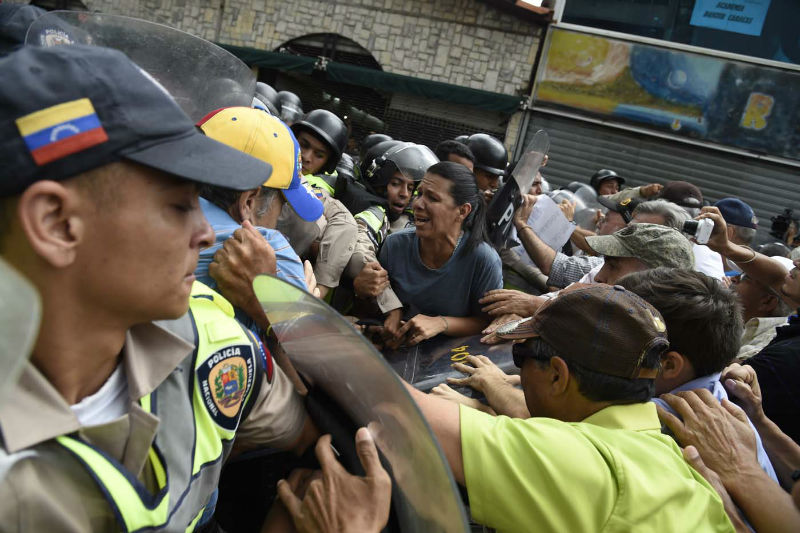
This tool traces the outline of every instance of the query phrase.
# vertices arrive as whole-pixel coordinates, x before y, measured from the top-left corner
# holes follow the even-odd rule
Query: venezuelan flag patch
[[[17,119],[16,124],[36,164],[40,166],[84,150],[107,141],[108,137],[89,98],[82,98],[43,109]]]

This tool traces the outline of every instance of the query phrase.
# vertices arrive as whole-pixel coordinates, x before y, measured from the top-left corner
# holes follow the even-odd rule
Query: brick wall
[[[259,0],[212,0],[86,0],[89,10],[132,16],[166,24],[207,39],[229,44],[273,50],[289,40],[313,33],[337,33],[352,39],[371,52],[386,71],[507,94],[519,94],[527,85],[538,44],[541,27],[510,16],[476,0],[354,0],[339,2],[312,0],[287,1]]]

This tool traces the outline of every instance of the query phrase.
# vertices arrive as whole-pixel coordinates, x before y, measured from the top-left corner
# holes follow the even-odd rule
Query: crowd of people
[[[365,475],[347,472],[303,402],[307,384],[283,351],[252,285],[257,276],[268,273],[326,302],[357,327],[364,341],[386,352],[422,344],[436,336],[477,337],[486,345],[509,343],[518,372],[506,373],[488,356],[469,355],[453,367],[464,375],[426,392],[405,384],[438,441],[455,481],[464,487],[471,521],[499,531],[800,531],[800,407],[794,393],[800,366],[800,251],[777,242],[756,247],[758,220],[745,200],[731,196],[710,204],[696,185],[679,179],[629,188],[618,171],[603,168],[559,191],[551,189],[543,166],[514,208],[512,234],[501,247],[490,236],[489,206],[511,178],[513,164],[502,141],[479,131],[429,147],[376,132],[358,140],[358,152],[348,153],[351,130],[335,113],[321,108],[304,113],[299,97],[258,82],[252,105],[211,109],[195,124],[161,85],[118,50],[73,44],[49,48],[17,46],[0,57],[0,221],[1,295],[30,284],[37,292],[42,318],[27,361],[0,403],[0,531],[224,531],[217,509],[219,480],[229,459],[258,449],[285,450],[313,463],[316,470],[297,470],[276,485],[278,501],[264,503],[263,531],[380,531],[390,518],[392,479],[368,428],[351,435]],[[538,203],[554,199],[570,232],[569,241],[557,249],[547,244],[530,220]],[[21,316],[34,302],[3,301],[3,317]],[[19,322],[7,319],[0,344],[7,346]]]

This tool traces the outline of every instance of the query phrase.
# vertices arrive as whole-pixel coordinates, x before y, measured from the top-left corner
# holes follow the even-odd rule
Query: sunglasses
[[[548,361],[551,357],[545,357],[537,354],[523,343],[517,343],[512,346],[512,354],[514,365],[521,370],[525,359],[529,358],[541,361]]]

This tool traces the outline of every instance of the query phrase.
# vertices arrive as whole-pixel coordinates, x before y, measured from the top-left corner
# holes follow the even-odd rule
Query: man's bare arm
[[[701,215],[697,218],[709,218],[715,223],[707,246],[732,261],[746,274],[756,280],[772,288],[780,295],[786,272],[784,268],[774,260],[747,247],[736,244],[727,239],[727,225],[718,209],[713,206],[702,207]],[[784,296],[786,303],[794,307],[800,305],[800,302],[793,301]]]
[[[523,198],[523,202],[515,213],[513,222],[517,231],[517,234],[524,248],[529,256],[545,275],[549,275],[551,267],[556,255],[556,251],[551,248],[541,240],[527,223],[538,196],[525,194]]]
[[[455,479],[461,486],[465,484],[461,438],[460,417],[459,406],[455,403],[423,393],[412,386],[404,382],[407,390],[418,406],[434,433],[452,470]]]

